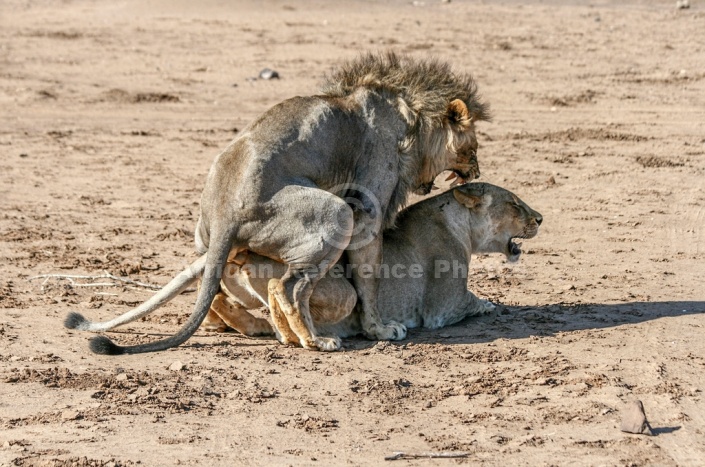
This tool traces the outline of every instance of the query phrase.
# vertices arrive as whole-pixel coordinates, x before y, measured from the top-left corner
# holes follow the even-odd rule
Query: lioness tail
[[[69,329],[97,332],[109,330],[119,326],[136,320],[151,313],[178,295],[201,276],[205,267],[206,261],[206,255],[202,255],[188,267],[180,273],[165,286],[149,299],[136,308],[117,317],[111,320],[103,322],[92,322],[88,320],[79,313],[71,312],[64,321],[64,326]]]

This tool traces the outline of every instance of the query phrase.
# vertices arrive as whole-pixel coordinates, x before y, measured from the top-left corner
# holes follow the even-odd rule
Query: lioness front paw
[[[373,325],[371,329],[365,332],[368,338],[375,340],[401,340],[405,338],[407,334],[407,328],[403,324],[392,321],[384,325],[380,326]]]
[[[224,324],[203,323],[201,327],[203,330],[207,332],[224,333],[228,330],[226,325]]]
[[[342,345],[342,340],[338,336],[334,337],[315,337],[313,340],[313,345],[304,345],[304,347],[311,350],[328,351],[336,351],[340,349]]]
[[[495,310],[496,309],[496,305],[491,302],[487,300],[481,300],[482,305],[481,308],[480,314],[487,314]]]

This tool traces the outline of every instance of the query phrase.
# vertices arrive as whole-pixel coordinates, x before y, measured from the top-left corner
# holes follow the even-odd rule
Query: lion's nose
[[[539,226],[540,226],[543,220],[543,219],[541,215],[537,215],[535,218],[536,221]]]

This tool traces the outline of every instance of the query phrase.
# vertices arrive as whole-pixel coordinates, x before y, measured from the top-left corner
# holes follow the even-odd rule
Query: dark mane
[[[388,92],[397,95],[404,100],[409,108],[425,120],[440,124],[446,114],[449,102],[455,99],[460,99],[465,102],[470,114],[477,120],[486,120],[490,118],[488,106],[481,102],[477,93],[477,87],[472,77],[466,73],[454,73],[449,64],[435,59],[416,59],[406,55],[398,55],[392,51],[384,53],[366,53],[343,64],[326,77],[322,90],[325,95],[333,97],[345,97],[362,88]]]

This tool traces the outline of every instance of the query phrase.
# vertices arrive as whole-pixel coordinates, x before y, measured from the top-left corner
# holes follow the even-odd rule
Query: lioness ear
[[[475,209],[483,204],[483,195],[479,194],[473,194],[464,192],[460,188],[453,191],[454,198],[461,204],[470,209]]]
[[[447,117],[450,122],[455,123],[467,123],[470,121],[470,117],[468,109],[465,103],[460,99],[455,99],[449,103],[447,110]]]

